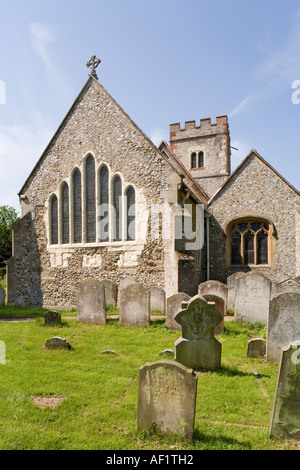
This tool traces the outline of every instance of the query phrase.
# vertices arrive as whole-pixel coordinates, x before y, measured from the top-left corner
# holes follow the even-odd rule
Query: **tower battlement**
[[[196,125],[196,120],[186,121],[184,128],[181,128],[180,122],[170,124],[170,142],[175,139],[179,139],[186,138],[186,131],[194,130],[192,137],[200,136],[203,135],[207,136],[209,132],[213,135],[219,133],[228,132],[228,119],[227,115],[216,116],[216,122],[214,123],[211,122],[211,118],[204,118],[200,119],[200,125]]]

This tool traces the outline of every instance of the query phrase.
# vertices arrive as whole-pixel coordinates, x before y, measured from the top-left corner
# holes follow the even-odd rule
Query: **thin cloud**
[[[250,103],[254,100],[254,96],[251,94],[250,94],[240,102],[229,114],[229,118],[231,118],[235,117],[245,111]]]
[[[38,54],[42,60],[45,66],[49,72],[53,72],[53,68],[46,48],[47,45],[54,42],[55,39],[50,30],[49,26],[41,23],[30,23],[31,40],[31,44],[33,48]]]

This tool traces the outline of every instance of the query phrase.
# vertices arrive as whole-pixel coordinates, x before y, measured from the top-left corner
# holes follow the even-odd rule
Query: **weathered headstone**
[[[267,360],[272,361],[279,361],[281,356],[281,348],[285,347],[288,344],[300,338],[300,294],[294,293],[283,293],[273,298],[270,302],[267,338]]]
[[[300,341],[298,340],[290,344],[282,349],[275,394],[270,429],[270,436],[300,441]]]
[[[266,340],[262,338],[253,338],[248,341],[247,353],[247,357],[262,357],[266,355]]]
[[[300,283],[299,279],[288,278],[283,281],[276,283],[273,284],[272,289],[272,296],[274,297],[282,293],[289,292],[295,293],[299,293],[300,295]]]
[[[123,289],[126,288],[131,285],[135,285],[138,284],[136,280],[133,278],[128,276],[124,278],[119,282],[118,289],[118,306],[120,303],[120,294]]]
[[[174,318],[178,312],[182,309],[182,303],[185,302],[189,302],[190,298],[187,294],[183,293],[177,293],[167,298],[166,305],[166,327],[173,330],[181,330],[181,326],[174,320]]]
[[[60,337],[54,337],[46,341],[45,346],[46,349],[52,349],[50,350],[59,349],[70,349],[70,345],[68,341],[67,340]]]
[[[222,345],[214,338],[214,329],[222,320],[222,315],[216,310],[210,306],[204,298],[195,295],[189,302],[187,308],[181,311],[176,315],[175,319],[182,327],[182,337],[177,340],[175,344],[175,357],[177,361],[183,364],[187,367],[196,370],[217,370],[221,365],[221,355]]]
[[[132,284],[124,288],[119,291],[119,307],[120,311],[119,314],[120,324],[124,326],[150,326],[150,293],[148,289],[138,284]]]
[[[61,325],[61,315],[59,312],[55,311],[47,311],[44,315],[44,322],[45,326],[50,326],[54,327],[60,325]]]
[[[159,310],[163,312],[165,312],[166,308],[166,295],[164,290],[160,288],[156,287],[151,287],[149,288],[150,292],[150,310]]]
[[[254,272],[250,272],[245,274],[238,279],[238,285],[236,294],[235,309],[235,319],[246,322],[255,323],[256,321],[265,324],[267,324],[269,312],[269,303],[271,296],[271,290],[272,282],[267,277],[260,273]]]
[[[197,377],[192,370],[187,368],[181,364],[168,360],[163,360],[152,363],[148,363],[139,369],[138,417],[138,431],[140,431],[155,426],[162,432],[171,435],[178,435],[185,438],[192,438],[194,429],[197,386]]]
[[[201,296],[209,295],[223,299],[224,303],[224,310],[223,315],[226,313],[227,303],[228,287],[224,284],[218,281],[212,280],[199,284],[198,289],[198,295]]]
[[[235,308],[236,292],[239,278],[243,276],[245,272],[238,272],[233,274],[227,278],[227,309],[233,310],[234,312]]]
[[[106,323],[106,312],[105,291],[103,283],[102,283],[95,279],[88,279],[79,283],[77,293],[77,318],[79,322],[86,323],[95,323],[101,325]]]
[[[4,306],[5,304],[5,292],[4,288],[0,286],[0,306]]]
[[[118,286],[115,282],[111,281],[112,280],[104,279],[106,280],[102,280],[103,286],[104,284],[106,306],[109,305],[115,307],[117,306]]]

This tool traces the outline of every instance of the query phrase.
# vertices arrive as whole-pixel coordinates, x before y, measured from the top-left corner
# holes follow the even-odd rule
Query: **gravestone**
[[[0,306],[4,306],[5,304],[5,292],[4,288],[0,286]]]
[[[120,311],[119,313],[120,325],[127,326],[150,326],[150,293],[148,289],[138,284],[132,284],[124,288],[119,291],[119,307]]]
[[[188,439],[192,438],[194,429],[197,386],[197,377],[192,370],[187,368],[181,364],[168,360],[163,360],[152,363],[148,363],[139,369],[138,415],[138,431],[150,428],[154,425],[162,432],[173,436],[177,435]]]
[[[114,307],[118,306],[117,305],[118,287],[118,285],[114,282],[110,280],[106,279],[102,280],[103,286],[104,284],[106,306],[110,305]]]
[[[300,283],[299,279],[288,278],[278,283],[274,283],[272,289],[272,296],[274,297],[282,293],[288,292],[299,293],[300,295]]]
[[[124,278],[120,281],[118,288],[118,306],[120,303],[120,294],[123,289],[126,288],[131,285],[135,285],[138,284],[134,278],[128,276]]]
[[[273,298],[270,302],[267,338],[267,360],[272,361],[279,361],[281,356],[281,348],[300,338],[300,294],[294,293],[283,293]]]
[[[300,341],[298,340],[281,349],[281,356],[272,413],[270,429],[270,437],[279,437],[283,439],[300,440]]]
[[[182,310],[175,316],[175,320],[182,326],[182,337],[177,340],[175,344],[175,359],[189,368],[196,370],[217,370],[221,365],[221,353],[222,345],[214,338],[214,329],[222,320],[222,315],[215,309],[210,306],[204,298],[195,295],[189,302],[186,309]]]
[[[238,280],[235,305],[235,319],[252,323],[259,322],[263,324],[267,324],[269,312],[269,303],[271,296],[271,290],[272,282],[267,277],[260,273],[254,272],[250,272],[240,277]]]
[[[266,340],[262,338],[254,338],[248,341],[247,353],[247,357],[262,357],[266,355]]]
[[[150,310],[158,310],[164,312],[165,312],[166,308],[166,295],[164,290],[160,288],[156,287],[151,287],[149,288],[150,292]]]
[[[177,293],[167,298],[166,305],[166,327],[173,330],[181,330],[181,327],[174,319],[176,315],[182,308],[182,303],[185,302],[189,302],[190,298],[187,294],[183,293]]]
[[[46,349],[52,349],[50,350],[61,349],[70,349],[70,346],[68,341],[67,340],[60,337],[54,337],[46,341],[45,346]]]
[[[101,325],[106,324],[106,312],[105,291],[103,283],[102,283],[95,279],[90,278],[79,283],[77,291],[77,318],[79,322],[86,323],[93,323]]]
[[[61,325],[61,315],[59,312],[55,311],[47,311],[44,315],[44,322],[45,326],[50,326],[54,327],[60,325]]]
[[[239,278],[243,276],[246,273],[242,272],[238,272],[233,274],[227,278],[227,309],[233,310],[234,312],[235,308],[236,292]]]

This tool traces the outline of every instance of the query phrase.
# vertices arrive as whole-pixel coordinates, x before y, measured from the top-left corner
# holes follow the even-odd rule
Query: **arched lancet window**
[[[230,261],[231,265],[258,265],[269,264],[269,257],[270,255],[269,250],[270,226],[269,222],[257,220],[244,220],[231,224],[229,231],[230,239]]]
[[[100,186],[99,191],[99,205],[100,203],[99,213],[100,221],[99,219],[100,237],[100,242],[104,242],[109,240],[109,172],[107,166],[102,166],[99,173],[99,182]]]
[[[203,168],[204,166],[204,155],[203,151],[200,151],[198,154],[198,168]]]
[[[81,173],[79,169],[76,169],[73,174],[72,180],[73,184],[73,239],[74,243],[82,243],[82,203],[81,180]]]
[[[197,156],[195,152],[194,151],[191,155],[191,169],[193,169],[197,167]]]
[[[64,182],[61,189],[61,220],[62,240],[62,244],[68,244],[70,240],[69,233],[69,188],[68,183]]]
[[[92,155],[90,154],[86,160],[85,169],[85,211],[86,233],[86,242],[91,243],[96,241],[96,195],[95,172],[95,161]]]
[[[135,240],[136,236],[135,217],[135,192],[134,188],[131,186],[127,189],[126,194],[126,212],[127,210],[126,217],[126,238],[128,241],[131,240]]]
[[[113,180],[113,204],[114,212],[113,217],[114,215],[113,234],[113,240],[116,241],[120,241],[122,238],[122,184],[121,179],[118,175]]]
[[[58,244],[58,200],[56,195],[51,196],[50,207],[50,225],[51,227],[50,231],[50,235],[51,241],[50,239],[51,244]]]

